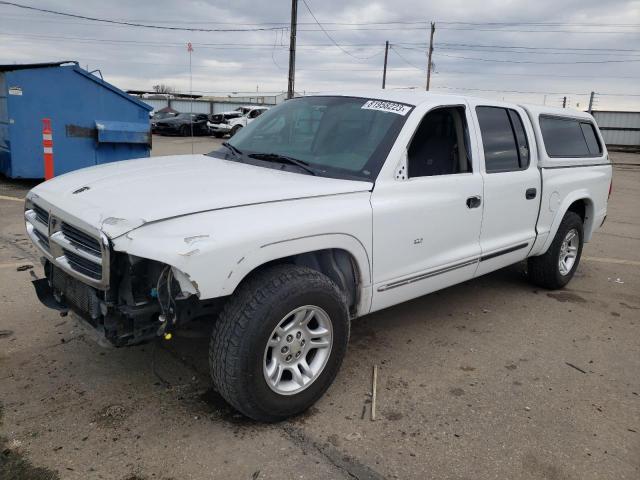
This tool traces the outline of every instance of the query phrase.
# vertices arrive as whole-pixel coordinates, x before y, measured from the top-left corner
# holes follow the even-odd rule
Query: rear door
[[[521,108],[505,104],[473,103],[474,118],[480,138],[481,172],[484,182],[484,209],[480,236],[481,256],[476,275],[480,275],[517,262],[527,257],[536,236],[535,228],[540,205],[541,191],[541,177],[535,161],[535,148],[533,132],[527,116]]]

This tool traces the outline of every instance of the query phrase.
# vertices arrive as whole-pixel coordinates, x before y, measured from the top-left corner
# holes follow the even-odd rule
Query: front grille
[[[58,290],[64,296],[63,300],[69,305],[75,307],[76,312],[88,319],[97,319],[100,314],[100,302],[96,291],[92,288],[75,279],[58,268],[53,266],[50,272],[50,279],[54,288]]]
[[[49,246],[49,241],[48,237],[35,228],[34,231],[33,231],[35,235],[47,248],[48,250]]]
[[[51,214],[41,206],[32,203],[25,213],[27,230],[32,241],[43,250],[48,260],[66,273],[91,286],[102,290],[108,288],[109,279],[110,251],[109,247],[98,233],[89,233],[67,221],[60,218],[54,210]]]
[[[78,248],[93,254],[97,256],[101,256],[101,251],[100,244],[97,239],[64,222],[61,224],[61,230],[67,240],[69,240],[72,244]]]
[[[62,249],[67,260],[73,269],[85,275],[98,280],[102,280],[102,266],[84,258],[81,256],[66,249]]]
[[[40,207],[34,204],[33,209],[36,215],[36,219],[41,223],[45,225],[48,225],[49,219],[49,214],[47,211]]]

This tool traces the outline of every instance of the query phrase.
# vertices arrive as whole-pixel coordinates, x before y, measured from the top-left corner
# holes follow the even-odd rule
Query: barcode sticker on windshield
[[[375,110],[394,113],[404,116],[411,110],[410,106],[398,103],[385,101],[373,100],[369,100],[361,107],[362,109]]]

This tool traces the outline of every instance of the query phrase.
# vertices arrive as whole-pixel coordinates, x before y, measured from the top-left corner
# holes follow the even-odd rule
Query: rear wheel
[[[345,296],[331,280],[322,274],[309,268],[291,265],[278,265],[258,273],[244,283],[227,303],[213,329],[209,354],[211,372],[214,385],[223,397],[240,412],[256,420],[269,422],[278,421],[303,412],[321,397],[333,381],[341,365],[347,346],[350,328]]]
[[[535,284],[548,289],[558,289],[564,287],[574,275],[579,263],[583,246],[583,225],[581,217],[574,212],[568,210],[562,221],[551,245],[546,253],[540,256],[528,258],[528,274],[531,281]]]
[[[215,138],[223,138],[224,134],[225,133],[219,132],[214,132],[213,134]]]

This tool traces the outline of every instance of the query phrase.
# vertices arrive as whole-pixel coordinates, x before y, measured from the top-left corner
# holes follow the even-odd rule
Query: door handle
[[[481,204],[481,197],[479,196],[474,196],[467,198],[466,203],[467,207],[471,209],[472,208],[478,208]]]
[[[530,188],[526,190],[525,196],[527,200],[536,198],[537,192],[536,188]]]

